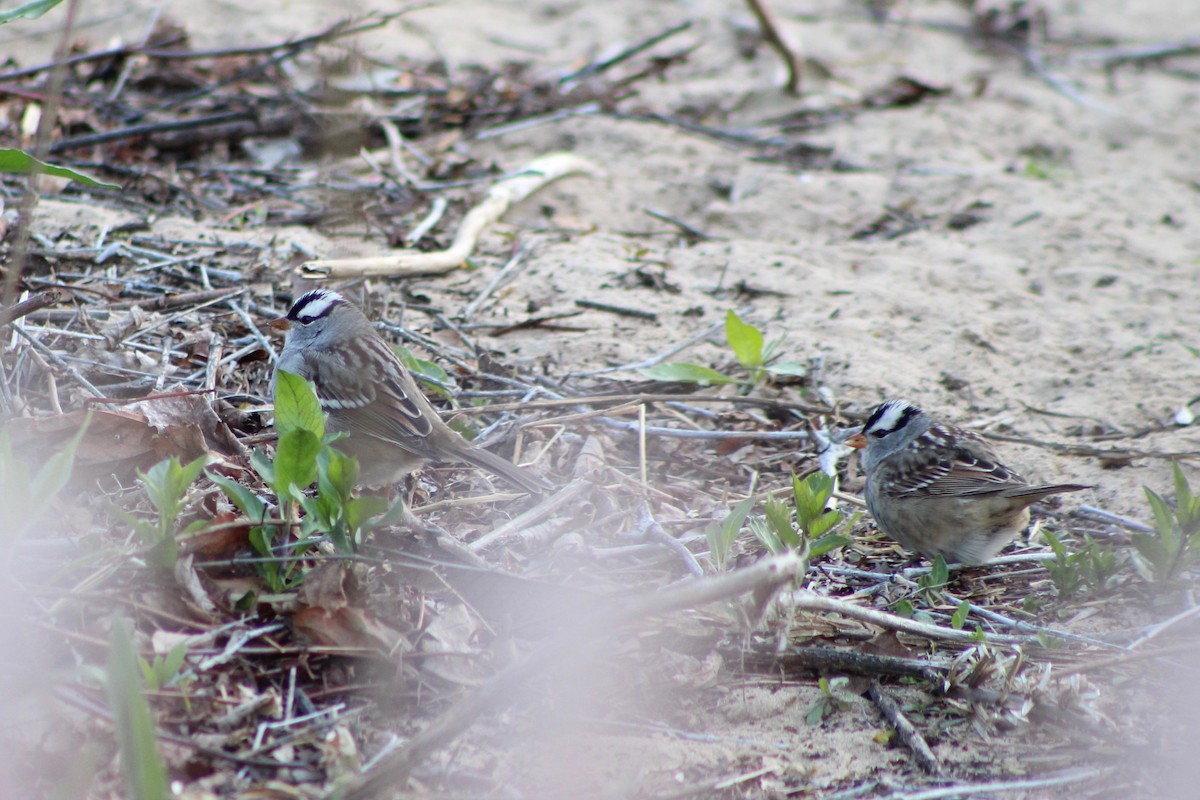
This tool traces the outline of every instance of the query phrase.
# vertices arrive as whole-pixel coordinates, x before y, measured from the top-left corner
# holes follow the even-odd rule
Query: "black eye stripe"
[[[863,431],[876,438],[883,438],[892,433],[904,428],[912,418],[922,413],[920,408],[911,404],[900,401],[888,401],[878,406],[872,413],[863,427]],[[886,418],[895,414],[898,408],[900,413],[894,420],[889,420],[888,428],[877,428]]]
[[[344,302],[340,295],[326,290],[313,290],[300,297],[293,305],[287,315],[287,319],[302,325],[307,325],[332,313],[334,307],[340,303]]]

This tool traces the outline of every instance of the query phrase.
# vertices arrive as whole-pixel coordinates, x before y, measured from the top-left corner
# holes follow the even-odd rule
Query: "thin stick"
[[[0,308],[0,328],[31,313],[59,303],[63,298],[63,293],[55,289],[35,293],[26,299],[6,308]]]
[[[573,301],[577,307],[594,310],[604,311],[618,315],[650,320],[657,320],[657,313],[653,312],[584,299],[577,299]]]
[[[690,404],[703,403],[724,403],[773,409],[796,410],[809,413],[828,414],[836,413],[835,409],[807,404],[752,397],[691,394],[668,394],[637,393],[633,394],[584,395],[572,397],[557,397],[549,399],[515,403],[500,403],[477,407],[468,407],[446,411],[447,416],[462,414],[468,415],[517,410],[525,411],[558,408],[566,406],[625,406],[640,403],[668,403],[685,401]]]
[[[469,320],[474,317],[480,306],[499,288],[511,281],[528,263],[526,259],[529,251],[521,245],[502,269],[496,273],[479,293],[462,311],[459,316],[462,320]]]
[[[433,199],[430,210],[425,218],[404,237],[405,243],[411,246],[421,241],[440,221],[448,205],[445,197],[439,196]]]
[[[179,50],[151,49],[140,46],[124,46],[80,54],[39,65],[0,73],[0,81],[8,81],[33,75],[59,67],[72,66],[76,64],[118,58],[124,56],[140,55],[150,58],[164,60],[192,60],[268,54],[277,50],[330,41],[381,27],[395,17],[431,5],[422,4],[356,24],[352,21],[342,21],[319,33],[305,38],[268,45],[208,50]],[[182,35],[157,43],[158,47],[180,43],[184,39]]]
[[[347,785],[336,786],[325,796],[357,800],[367,800],[406,781],[411,771],[436,751],[451,743],[475,723],[480,716],[500,709],[516,701],[523,686],[552,666],[613,636],[622,634],[626,625],[649,618],[736,598],[750,592],[757,594],[773,593],[803,572],[806,561],[792,552],[761,561],[746,569],[718,577],[693,580],[667,590],[646,594],[621,607],[601,612],[584,625],[576,626],[496,675],[412,738],[402,747],[377,762],[373,769],[350,779]]]
[[[883,628],[900,631],[927,638],[965,643],[979,641],[974,631],[959,630],[918,622],[914,620],[860,606],[834,598],[821,596],[807,591],[796,591],[784,598],[785,604],[801,610],[830,612],[854,619],[858,619]],[[995,644],[1025,644],[1036,641],[1035,637],[998,634],[984,634],[987,642]]]
[[[1071,771],[1050,777],[1006,782],[1000,781],[976,784],[959,784],[952,786],[913,792],[893,793],[888,796],[897,800],[948,800],[952,798],[972,796],[985,796],[992,793],[1009,792],[1022,792],[1038,789],[1043,789],[1091,780],[1106,774],[1109,770],[1086,768]]]
[[[877,680],[872,680],[868,688],[868,695],[875,705],[894,728],[902,743],[910,749],[923,769],[934,775],[940,775],[943,770],[941,762],[932,751],[923,736],[907,718],[897,703],[882,687]]]
[[[766,41],[776,52],[783,61],[787,71],[787,80],[784,87],[786,92],[793,96],[799,96],[801,88],[802,76],[802,63],[800,58],[794,53],[784,40],[772,16],[766,6],[764,0],[746,0],[758,22]]]
[[[640,404],[638,410],[638,420],[637,425],[638,431],[639,473],[642,486],[647,488],[648,484],[648,476],[646,452],[646,404]]]
[[[576,374],[581,377],[588,377],[622,371],[633,371],[653,366],[690,347],[706,339],[724,328],[726,324],[722,321],[713,325],[690,338],[656,355],[639,362]]]
[[[671,549],[680,559],[691,574],[697,577],[704,577],[704,570],[689,549],[680,541],[666,532],[664,528],[656,521],[648,506],[643,504],[640,510],[641,519],[640,523],[647,535]]]
[[[621,63],[667,39],[689,29],[692,25],[692,21],[685,21],[662,32],[651,36],[623,50],[615,55],[585,66],[558,79],[559,85],[563,86],[587,76],[599,74]]]
[[[43,355],[47,357],[57,366],[62,369],[72,378],[96,397],[106,399],[106,395],[89,382],[81,373],[65,361],[48,347],[18,326],[13,326],[12,330],[18,334]]]
[[[535,524],[572,501],[591,487],[586,481],[574,480],[535,507],[484,535],[466,546],[471,552],[478,552],[498,543],[505,541],[520,531]]]
[[[1152,640],[1175,625],[1188,620],[1200,614],[1200,605],[1192,607],[1150,627],[1129,645],[1129,649],[1133,650],[1145,643]]]
[[[346,259],[310,261],[298,267],[295,273],[303,278],[322,281],[355,277],[435,275],[449,272],[460,267],[472,254],[482,233],[505,214],[509,208],[555,180],[574,174],[596,174],[599,170],[591,162],[567,153],[557,153],[537,158],[517,175],[497,181],[480,204],[471,209],[463,220],[450,247],[446,250],[429,253],[403,251],[390,255]]]

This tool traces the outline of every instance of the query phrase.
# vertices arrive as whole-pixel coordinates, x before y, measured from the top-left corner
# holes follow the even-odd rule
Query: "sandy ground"
[[[1073,102],[1027,71],[1015,57],[980,50],[935,23],[965,24],[967,17],[955,3],[901,3],[888,27],[873,24],[857,3],[775,4],[785,34],[834,73],[835,80],[811,79],[809,93],[797,101],[779,91],[783,68],[764,47],[749,61],[737,51],[735,32],[752,24],[747,11],[734,2],[656,3],[627,14],[612,4],[451,2],[412,13],[358,43],[379,59],[442,57],[453,65],[529,60],[551,75],[688,19],[694,25],[674,43],[700,48],[664,81],[640,86],[647,108],[719,108],[743,126],[862,95],[903,74],[951,93],[909,108],[861,114],[810,136],[858,172],[809,171],[750,161],[744,151],[658,124],[586,116],[555,122],[472,144],[473,154],[511,170],[546,152],[566,148],[605,167],[601,178],[567,180],[513,211],[483,246],[501,253],[506,236],[517,235],[534,250],[525,278],[502,294],[492,312],[519,318],[530,308],[559,308],[582,296],[660,312],[659,322],[630,321],[595,311],[575,320],[588,334],[508,336],[504,345],[518,356],[549,356],[580,370],[637,360],[715,322],[727,307],[746,307],[773,335],[785,334],[791,358],[825,357],[824,385],[835,399],[859,409],[898,394],[961,422],[981,422],[1034,439],[1070,441],[1082,434],[1131,433],[1162,426],[1196,396],[1200,361],[1184,345],[1198,346],[1200,229],[1195,222],[1199,83],[1180,70],[1124,68],[1107,78],[1092,66],[1059,69],[1100,111]],[[81,11],[83,34],[93,41],[147,19],[151,7],[185,23],[197,47],[271,41],[326,25],[357,5],[289,2],[277,13],[230,3],[88,4]],[[1114,471],[1097,459],[1066,458],[1013,446],[1010,459],[1033,479],[1093,483],[1096,491],[1070,500],[1137,515],[1143,507],[1141,485],[1168,486],[1169,464],[1160,458],[1133,459]],[[1054,37],[1141,43],[1163,41],[1200,24],[1200,7],[1142,4],[1132,17],[1120,3],[1044,3]],[[932,219],[926,227],[894,240],[850,238],[885,213],[885,205]],[[1120,445],[1149,452],[1200,450],[1198,428],[1169,428]],[[679,295],[623,286],[616,277],[642,264],[661,265]],[[380,243],[349,237],[314,243],[321,256],[376,252]],[[713,238],[689,248],[646,208],[683,220]],[[739,282],[785,294],[745,301],[712,290]],[[947,217],[979,203],[984,221],[962,231],[948,228]],[[23,33],[6,47],[36,48],[52,40]],[[687,358],[712,362],[720,350],[699,348]],[[478,280],[450,279],[450,288]]]
[[[1200,427],[1172,427],[1175,412],[1198,397],[1200,331],[1200,151],[1200,84],[1195,60],[1106,73],[1092,64],[1055,67],[1093,103],[1087,108],[1049,87],[1011,55],[978,49],[959,34],[930,23],[967,23],[957,2],[901,2],[888,26],[873,23],[858,2],[772,3],[787,36],[833,73],[833,79],[812,78],[801,100],[783,95],[779,62],[762,46],[750,60],[738,53],[736,31],[753,24],[743,5],[733,2],[514,2],[470,0],[419,10],[358,42],[381,60],[443,58],[452,66],[529,60],[552,75],[687,19],[694,23],[672,46],[699,45],[689,60],[640,90],[647,108],[716,108],[741,127],[863,95],[901,74],[950,92],[912,107],[861,113],[810,134],[856,171],[815,171],[752,161],[744,151],[661,124],[580,116],[473,143],[473,154],[510,170],[547,151],[568,149],[605,167],[602,176],[564,180],[513,212],[483,243],[483,252],[500,261],[512,235],[532,248],[529,268],[488,312],[520,320],[531,309],[567,309],[581,296],[658,312],[657,323],[589,312],[571,321],[588,333],[518,333],[503,340],[513,359],[549,358],[578,371],[628,362],[653,354],[718,321],[728,307],[743,308],[772,335],[785,334],[791,359],[824,358],[823,385],[833,399],[859,410],[899,394],[953,419],[1032,439],[1159,452],[1200,452]],[[778,698],[769,688],[733,689],[705,715],[709,725],[733,708],[719,742],[683,744],[668,737],[588,736],[588,749],[611,748],[602,783],[633,789],[746,772],[785,753],[815,788],[869,774],[904,754],[871,743],[877,720],[843,717],[816,735],[798,721],[812,697]],[[198,47],[267,42],[314,30],[364,3],[230,3],[210,1],[135,3],[84,2],[83,33],[92,42],[142,26],[153,8],[185,23]],[[1060,455],[1044,448],[1007,445],[1003,452],[1032,480],[1083,482],[1097,488],[1064,499],[1146,519],[1142,484],[1169,491],[1170,461],[1156,456],[1106,460]],[[1141,43],[1172,40],[1200,29],[1200,5],[1155,1],[1074,3],[1044,3],[1054,37]],[[899,238],[852,239],[887,208],[903,207],[929,224]],[[287,230],[324,256],[375,252],[381,242]],[[56,26],[47,18],[20,31],[0,29],[0,52],[20,47],[26,65],[51,41],[29,32]],[[662,267],[678,294],[624,285],[618,277],[641,264]],[[689,247],[646,207],[683,220],[712,238]],[[438,291],[480,287],[486,275],[423,281]],[[947,226],[948,215],[977,205],[983,220],[962,231]],[[724,357],[723,348],[707,344],[688,352],[687,359],[709,364]],[[1008,774],[1004,746],[970,757]],[[727,290],[740,281],[779,293],[746,299]],[[1144,431],[1144,437],[1092,442],[1087,436]],[[798,739],[804,743],[780,752],[771,743]],[[937,747],[949,759],[956,748],[951,737]]]

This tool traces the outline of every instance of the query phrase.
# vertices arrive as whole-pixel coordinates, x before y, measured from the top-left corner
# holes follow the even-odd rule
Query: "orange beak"
[[[868,441],[865,435],[861,432],[854,435],[845,441],[844,444],[852,448],[861,449],[868,445]]]
[[[290,322],[285,315],[267,322],[267,327],[277,331],[287,331],[290,326]]]

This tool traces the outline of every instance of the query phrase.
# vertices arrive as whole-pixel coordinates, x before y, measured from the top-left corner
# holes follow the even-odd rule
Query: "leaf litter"
[[[586,796],[618,778],[645,796],[879,795],[895,787],[990,784],[1103,792],[1110,765],[1088,753],[1127,734],[1119,718],[1133,703],[1087,675],[1089,664],[1137,658],[1127,634],[1159,618],[1132,578],[1108,589],[1128,603],[1114,612],[1111,597],[1060,599],[1041,565],[1049,550],[1024,543],[1008,570],[969,570],[933,584],[860,519],[854,542],[807,564],[797,556],[764,557],[761,544],[745,533],[730,542],[729,573],[714,574],[707,533],[739,504],[792,491],[789,471],[816,472],[832,433],[855,425],[864,409],[833,404],[816,368],[751,383],[736,372],[746,353],[702,369],[728,378],[703,389],[672,354],[655,363],[588,373],[484,349],[473,313],[456,318],[452,300],[478,294],[485,277],[470,272],[447,285],[366,283],[348,288],[380,318],[404,320],[387,331],[449,370],[459,391],[446,413],[543,474],[565,478],[549,498],[513,497],[461,468],[428,469],[399,489],[423,525],[379,530],[347,558],[319,548],[290,562],[301,583],[269,589],[250,556],[248,520],[204,477],[189,486],[167,535],[179,538],[179,558],[165,571],[113,510],[153,518],[137,476],[172,455],[180,464],[202,456],[212,472],[261,493],[247,450],[272,443],[268,323],[302,287],[290,270],[315,256],[290,225],[404,238],[430,198],[444,199],[452,221],[501,173],[471,151],[500,127],[563,114],[646,116],[744,148],[747,159],[805,158],[809,169],[844,169],[831,152],[786,133],[766,138],[687,118],[687,110],[644,111],[637,90],[694,57],[688,46],[652,57],[637,49],[551,81],[519,67],[469,67],[449,78],[436,64],[400,64],[365,83],[329,73],[321,49],[382,23],[370,18],[270,47],[207,53],[188,51],[186,30],[162,23],[141,46],[71,56],[52,154],[93,153],[76,165],[123,183],[123,192],[67,187],[58,202],[96,208],[95,221],[55,228],[35,219],[23,254],[15,237],[5,240],[9,286],[56,295],[3,320],[21,333],[4,352],[2,404],[14,453],[10,490],[57,448],[75,447],[73,483],[46,496],[38,537],[14,539],[11,563],[37,562],[42,544],[63,543],[73,557],[18,577],[9,600],[43,624],[40,636],[87,667],[54,686],[64,709],[23,752],[34,757],[93,737],[106,742],[89,783],[95,796],[121,790],[111,724],[95,669],[105,660],[104,633],[133,618],[133,648],[156,683],[148,693],[168,771],[189,796],[241,796],[257,792],[364,797],[392,786],[418,794],[544,792],[575,783]],[[936,98],[944,89],[898,74],[886,88],[810,124]],[[900,236],[928,223],[900,206],[863,230],[865,236]],[[43,87],[49,70],[12,70],[3,77],[26,90],[4,95],[14,109]],[[366,166],[350,155],[319,166],[312,153],[388,147],[388,159]],[[1099,528],[1045,508],[1040,519],[1076,535]],[[19,774],[31,797],[56,785],[51,775]],[[848,691],[825,695],[815,675],[849,676]],[[864,749],[877,755],[872,774],[857,773],[849,762]],[[172,233],[153,221],[170,216],[197,221]],[[908,749],[887,748],[889,724]],[[704,763],[685,747],[704,740]],[[445,245],[428,233],[418,246]],[[756,732],[760,720],[786,721]]]

